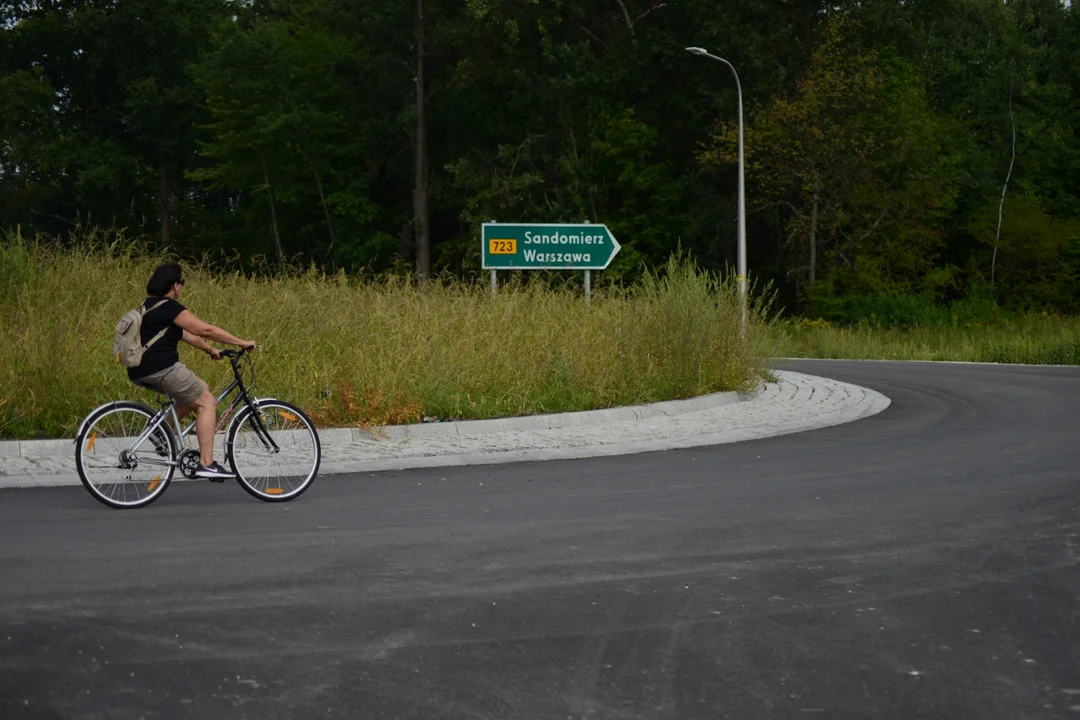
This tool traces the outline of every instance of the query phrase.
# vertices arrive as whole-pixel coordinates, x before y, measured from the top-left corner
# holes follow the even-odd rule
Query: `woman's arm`
[[[182,340],[186,343],[208,354],[215,360],[221,357],[220,352],[195,335],[184,329]]]
[[[196,317],[189,310],[184,310],[175,317],[173,323],[185,330],[185,336],[189,334],[197,339],[205,339],[227,344],[235,345],[249,349],[257,344],[248,340],[242,340],[218,327],[205,322]]]

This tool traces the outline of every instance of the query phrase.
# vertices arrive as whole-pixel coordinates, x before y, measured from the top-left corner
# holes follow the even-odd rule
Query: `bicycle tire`
[[[239,483],[249,494],[265,502],[283,502],[297,498],[309,488],[316,478],[321,460],[321,443],[315,425],[303,411],[294,405],[280,400],[260,399],[253,403],[271,436],[279,447],[279,452],[272,452],[260,437],[262,430],[258,425],[252,407],[246,407],[237,415],[228,431],[226,441],[226,453],[229,464]]]
[[[75,461],[78,473],[84,488],[99,502],[116,509],[133,509],[145,507],[160,497],[170,484],[176,469],[174,465],[147,465],[148,480],[141,475],[137,480],[135,474],[139,467],[139,458],[151,450],[136,452],[125,462],[122,455],[127,449],[125,443],[129,444],[156,414],[149,406],[133,401],[118,401],[96,409],[85,421],[76,439]],[[178,442],[170,425],[164,421],[155,432],[155,436],[163,436],[167,442],[167,455],[162,457],[160,449],[152,445],[154,455],[175,463],[177,455]],[[123,487],[124,500],[117,497],[118,492],[105,492],[109,486],[117,490]],[[109,443],[114,433],[110,432],[113,427],[120,427],[114,443]],[[106,481],[110,475],[118,476],[111,482]],[[144,493],[138,488],[143,484],[147,488]],[[131,495],[134,490],[134,499],[128,499]]]

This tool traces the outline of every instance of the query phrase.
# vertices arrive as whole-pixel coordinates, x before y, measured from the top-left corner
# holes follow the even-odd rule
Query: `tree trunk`
[[[163,251],[167,251],[170,244],[170,209],[169,195],[170,191],[168,175],[168,171],[164,158],[159,160],[159,194],[161,221],[161,246]]]
[[[263,173],[271,211],[272,227],[274,238],[280,266],[283,270],[285,266],[285,259],[276,217],[276,210],[275,206],[264,155],[260,152],[259,157]]]
[[[861,237],[854,239],[852,246],[850,263],[850,268],[853,273],[857,271],[856,262],[861,242],[869,238],[880,225],[884,219],[888,211],[889,205],[889,198],[886,190],[883,194],[883,205],[882,210],[874,222]]]
[[[427,280],[430,274],[430,249],[428,219],[428,165],[426,127],[424,104],[425,87],[424,76],[424,17],[422,0],[415,0],[415,25],[416,73],[415,77],[416,93],[416,142],[413,233],[415,242],[418,277],[422,280]]]
[[[327,223],[330,240],[330,247],[327,252],[328,256],[335,244],[335,236],[330,215],[324,193],[324,188],[319,174],[306,149],[301,148],[303,154],[315,178],[325,219]]]
[[[816,278],[816,269],[817,239],[816,235],[817,227],[819,205],[820,183],[820,179],[815,179],[812,201],[812,205],[808,241],[809,239],[809,276],[808,280],[810,285],[814,285]]]
[[[634,22],[631,18],[628,10],[623,0],[616,0],[617,4],[619,5],[623,15],[624,21],[627,26],[631,36],[632,45],[636,50],[637,46],[637,40],[634,26]]]
[[[1010,79],[1009,102],[1008,106],[1012,133],[1012,154],[1008,172],[1004,183],[999,206],[999,214],[996,234],[992,257],[991,274],[991,289],[995,287],[996,275],[996,261],[999,247],[1003,217],[1003,208],[1008,186],[1015,163],[1016,153],[1016,125],[1012,105],[1013,79],[1011,75]]]

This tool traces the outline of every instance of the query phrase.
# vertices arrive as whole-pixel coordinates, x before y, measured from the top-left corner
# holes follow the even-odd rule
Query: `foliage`
[[[793,98],[775,96],[766,106],[756,108],[746,136],[746,161],[761,203],[780,205],[787,210],[784,226],[786,263],[796,280],[804,282],[804,296],[832,272],[860,272],[885,285],[916,286],[937,261],[940,237],[933,227],[950,205],[953,192],[946,179],[951,164],[937,137],[941,133],[913,67],[901,59],[858,48],[857,25],[842,15],[828,23],[822,40]],[[700,158],[705,165],[737,162],[737,124],[721,122],[712,145]]]
[[[489,219],[605,222],[624,246],[606,276],[631,283],[683,247],[706,268],[719,272],[734,265],[736,236],[736,88],[727,67],[684,52],[685,45],[701,45],[735,64],[744,92],[749,191],[747,226],[751,275],[776,285],[780,305],[812,315],[833,313],[848,295],[920,296],[940,306],[988,290],[1003,307],[1080,310],[1076,243],[1080,203],[1080,63],[1080,8],[1053,0],[799,0],[678,0],[424,0],[431,256],[435,269],[464,278],[478,273],[478,223]],[[326,271],[407,270],[416,261],[412,235],[416,101],[413,2],[406,0],[82,0],[0,4],[0,229],[47,233],[77,245],[89,225],[120,228],[187,258],[217,255],[248,271],[267,259]],[[1016,166],[1006,189],[1015,133]],[[1000,241],[996,225],[1005,188]]]
[[[900,328],[890,328],[867,324],[852,326],[834,326],[825,321],[791,321],[770,326],[766,342],[782,357],[973,362],[1070,365],[1080,365],[1080,326],[1075,319],[1040,313],[1031,313],[1008,318],[964,320],[954,315],[950,321]]]

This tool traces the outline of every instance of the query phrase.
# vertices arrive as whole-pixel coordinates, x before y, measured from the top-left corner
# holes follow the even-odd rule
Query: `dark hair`
[[[175,262],[161,264],[154,272],[147,283],[146,289],[148,296],[164,296],[171,290],[174,284],[182,281],[183,275],[179,264]]]

